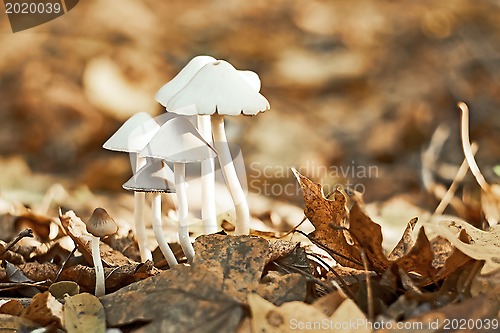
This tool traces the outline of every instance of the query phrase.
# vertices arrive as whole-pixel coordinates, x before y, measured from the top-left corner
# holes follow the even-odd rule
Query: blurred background
[[[274,199],[302,204],[300,191],[287,192],[271,185],[295,182],[288,168],[294,166],[306,175],[325,184],[359,184],[365,191],[365,202],[385,200],[399,194],[417,195],[422,193],[421,152],[430,144],[432,136],[439,124],[448,127],[449,135],[439,156],[439,164],[458,167],[463,159],[459,134],[460,114],[456,107],[458,100],[467,102],[471,110],[471,139],[479,143],[478,161],[487,179],[499,182],[493,168],[500,162],[500,84],[500,1],[371,1],[265,0],[165,1],[102,0],[81,2],[66,15],[40,26],[13,34],[5,14],[0,15],[0,140],[1,196],[28,204],[41,201],[47,190],[58,183],[67,191],[81,189],[75,196],[84,201],[89,192],[111,197],[124,193],[120,185],[132,175],[127,155],[102,150],[101,146],[123,122],[135,113],[142,111],[157,115],[165,111],[154,99],[155,92],[170,79],[194,56],[204,54],[229,61],[237,68],[252,70],[260,75],[263,95],[270,101],[272,110],[254,117],[232,117],[226,121],[229,140],[242,147],[252,191]],[[448,185],[455,174],[435,170],[439,180]],[[375,167],[370,175],[357,173],[368,167]],[[431,199],[428,206],[433,208],[437,201]]]

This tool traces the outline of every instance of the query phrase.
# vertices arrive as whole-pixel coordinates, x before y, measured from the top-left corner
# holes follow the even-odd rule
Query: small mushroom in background
[[[131,163],[133,174],[144,165],[145,161],[138,154],[145,146],[160,127],[152,118],[148,113],[140,112],[131,117],[103,144],[103,148],[115,151],[126,152],[130,154]],[[134,192],[134,222],[139,250],[142,261],[152,260],[152,253],[146,248],[147,241],[144,220],[144,208],[145,194],[142,192]]]
[[[204,231],[205,234],[216,233],[218,229],[216,214],[215,195],[215,173],[214,160],[207,159],[201,162],[202,202],[202,216]],[[196,56],[170,81],[160,88],[155,97],[158,102],[166,107],[169,101],[195,76],[197,72],[207,64],[217,62],[217,59],[210,56]],[[197,126],[200,133],[206,142],[211,145],[213,143],[212,138],[210,115],[197,113],[195,110],[192,114],[197,114]],[[257,74],[251,71],[237,71],[255,90],[260,91],[260,80]],[[167,110],[176,113],[176,110],[167,108]]]
[[[86,230],[92,235],[91,240],[91,246],[93,261],[95,269],[96,280],[95,291],[95,296],[99,297],[105,295],[105,286],[104,271],[100,255],[100,238],[112,235],[117,232],[118,228],[115,222],[103,208],[96,208],[86,223]]]
[[[260,81],[255,79],[255,73],[246,78],[230,64],[222,59],[206,64],[172,97],[166,102],[166,109],[175,113],[185,115],[211,115],[211,123],[214,144],[217,152],[222,171],[235,206],[237,222],[235,231],[236,235],[249,234],[250,214],[244,191],[238,179],[227,141],[224,126],[224,116],[231,115],[255,115],[271,108],[266,98],[259,93]]]
[[[133,175],[127,182],[122,185],[124,189],[143,193],[152,192],[152,224],[155,237],[162,252],[170,267],[177,265],[177,260],[174,254],[166,240],[163,233],[161,216],[162,211],[161,204],[161,193],[175,193],[170,184],[174,184],[174,174],[168,165],[163,160],[151,158],[146,158],[146,165]]]
[[[190,163],[197,163],[217,156],[214,149],[208,144],[190,121],[184,117],[176,117],[163,124],[160,129],[139,155],[163,160],[174,163],[174,169],[175,187],[177,199],[177,211],[179,226],[178,232],[180,244],[189,262],[192,262],[194,257],[194,250],[189,238],[188,213],[188,203],[186,189],[185,164]]]

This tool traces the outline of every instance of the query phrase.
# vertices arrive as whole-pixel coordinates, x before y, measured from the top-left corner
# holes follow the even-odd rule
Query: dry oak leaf
[[[441,220],[441,221],[425,223],[424,227],[433,231],[438,235],[447,239],[454,246],[463,253],[472,258],[478,260],[484,260],[485,263],[482,269],[481,273],[486,274],[491,272],[500,268],[500,226],[492,227],[489,231],[485,231],[478,229],[466,222],[458,219],[456,220]],[[458,236],[463,229],[471,239],[468,243],[461,240]]]
[[[363,313],[351,299],[344,300],[331,317],[326,316],[323,312],[312,305],[297,301],[286,303],[278,307],[267,301],[256,294],[249,294],[248,297],[252,318],[251,324],[253,333],[285,333],[293,331],[296,332],[346,332],[367,333],[371,332],[367,324],[367,319]]]
[[[432,281],[437,269],[432,265],[434,257],[433,249],[424,229],[420,228],[416,241],[412,241],[411,233],[416,223],[416,218],[410,221],[400,241],[391,254],[392,261],[386,257],[382,246],[383,239],[380,226],[371,220],[364,212],[362,208],[362,200],[356,192],[350,197],[354,202],[349,212],[345,207],[346,199],[342,193],[336,190],[334,194],[335,200],[328,200],[323,194],[321,185],[312,181],[293,170],[300,184],[304,194],[305,208],[305,214],[317,230],[309,235],[310,239],[325,250],[341,265],[357,269],[361,269],[360,249],[363,248],[366,252],[368,268],[379,273],[385,272],[391,264],[397,264],[406,273],[414,272],[422,277],[425,282]],[[345,235],[350,234],[352,242]],[[345,227],[349,230],[338,230]],[[452,271],[447,272],[442,278]],[[346,260],[346,256],[351,260]]]
[[[333,194],[334,200],[330,200],[326,199],[323,193],[321,185],[313,182],[299,173],[296,169],[292,169],[302,189],[305,203],[305,208],[304,212],[306,216],[315,228],[315,231],[309,234],[309,238],[319,245],[331,255],[340,265],[360,269],[364,268],[362,262],[359,249],[348,243],[346,236],[347,231],[340,229],[347,227],[347,210],[345,206],[346,200],[343,194],[336,189]]]

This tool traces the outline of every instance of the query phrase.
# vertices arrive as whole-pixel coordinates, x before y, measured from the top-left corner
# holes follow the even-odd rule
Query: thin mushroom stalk
[[[134,191],[134,222],[137,239],[137,241],[141,259],[142,263],[148,260],[152,260],[152,255],[151,251],[147,248],[147,239],[145,223],[144,218],[144,213],[145,193],[143,192]],[[139,157],[139,154],[136,154],[135,170],[138,170],[144,166],[145,162],[144,158]]]
[[[207,159],[202,161],[201,162],[202,199],[202,216],[204,233],[207,234],[215,233],[218,231],[215,200],[215,174],[214,159]],[[208,144],[212,144],[212,135],[211,124],[209,115],[197,115],[197,125],[201,135]]]
[[[172,267],[178,264],[177,260],[174,254],[166,240],[163,233],[161,217],[161,192],[153,192],[152,203],[152,212],[153,230],[159,246],[161,251],[165,258],[169,266]]]
[[[236,223],[235,235],[246,235],[249,233],[250,217],[249,209],[245,194],[239,181],[234,165],[227,140],[224,127],[224,117],[215,113],[212,117],[212,128],[214,143],[223,174],[235,206],[237,222]]]
[[[198,163],[204,160],[217,157],[214,149],[206,142],[198,131],[190,121],[183,117],[177,117],[164,123],[158,132],[146,146],[140,155],[156,159],[160,159],[174,164],[174,183],[177,200],[177,211],[179,226],[178,231],[180,244],[189,262],[192,262],[194,257],[194,249],[190,241],[189,235],[188,214],[188,203],[186,189],[185,164],[190,163]]]
[[[152,224],[155,237],[163,254],[170,267],[172,267],[178,263],[173,253],[165,239],[162,228],[161,211],[161,193],[171,193],[169,182],[173,182],[173,174],[168,165],[158,159],[150,158],[145,158],[147,164],[134,174],[122,187],[127,190],[132,190],[136,193],[152,192],[152,202],[151,206],[152,214]]]
[[[144,159],[137,155],[149,141],[159,128],[159,125],[148,113],[140,112],[130,118],[103,144],[103,148],[110,150],[117,151],[126,152],[130,154],[130,162],[134,173],[144,165]],[[135,229],[137,237],[137,241],[142,262],[153,259],[151,253],[147,247],[147,240],[144,222],[144,205],[145,197],[144,193],[138,193],[134,191],[134,219]]]
[[[100,255],[100,238],[113,235],[117,232],[118,228],[114,221],[104,209],[99,207],[95,209],[91,216],[86,223],[86,228],[91,237],[91,246],[93,261],[95,269],[96,280],[95,291],[95,295],[98,297],[105,295],[105,284],[104,271]]]
[[[178,204],[177,213],[179,226],[178,231],[180,244],[182,248],[185,255],[190,263],[193,261],[195,252],[193,247],[190,241],[189,235],[188,214],[188,204],[186,188],[185,169],[185,165],[182,163],[175,163],[174,166],[175,182],[175,186]]]
[[[91,242],[91,246],[93,262],[95,269],[96,280],[95,291],[95,297],[105,296],[105,285],[104,270],[101,259],[100,254],[100,238],[92,235]]]

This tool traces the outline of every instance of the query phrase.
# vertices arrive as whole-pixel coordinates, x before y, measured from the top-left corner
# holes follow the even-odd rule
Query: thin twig
[[[13,239],[7,244],[2,252],[0,252],[0,256],[4,254],[10,249],[18,242],[23,238],[25,237],[29,237],[32,238],[33,236],[33,230],[28,228],[23,230],[17,235],[16,235],[14,239]]]
[[[68,256],[64,261],[61,266],[57,274],[54,282],[57,282],[62,272],[70,258],[73,256],[76,251],[78,247],[76,245],[74,248]]]
[[[279,238],[278,236],[279,239],[283,238],[296,231],[296,229],[304,223],[307,219],[307,218],[308,217],[304,216],[300,223],[293,227],[293,228],[283,235],[282,234]]]
[[[275,261],[272,262],[278,267],[290,273],[287,269],[289,269],[305,276],[315,283],[321,286],[327,290],[329,292],[331,292],[335,290],[330,286],[319,279],[315,277],[309,273],[302,270],[298,268],[291,266],[284,266],[280,264]]]
[[[336,255],[337,256],[353,263],[360,266],[363,266],[362,262],[357,261],[344,255],[337,252],[318,242],[315,240],[309,238],[308,235],[303,232],[299,230],[295,231],[303,235],[309,239],[309,240],[332,256],[332,255]]]
[[[340,283],[342,291],[350,298],[354,300],[355,296],[345,281],[342,276],[335,271],[332,267],[321,258],[317,255],[312,253],[307,253],[307,255],[309,255],[315,258],[331,272],[332,272]]]

